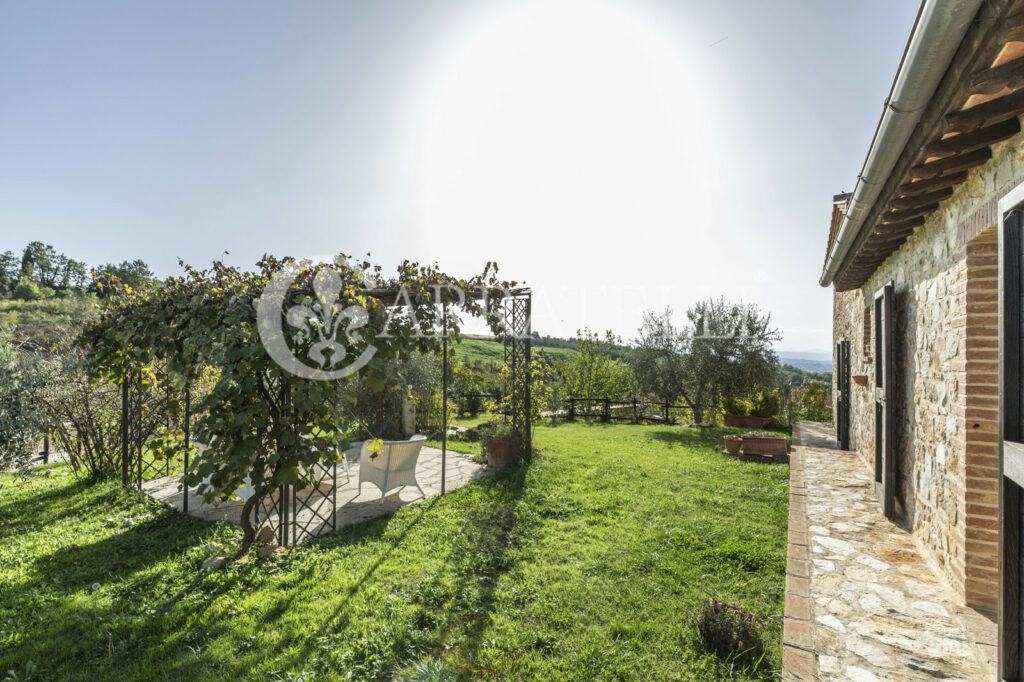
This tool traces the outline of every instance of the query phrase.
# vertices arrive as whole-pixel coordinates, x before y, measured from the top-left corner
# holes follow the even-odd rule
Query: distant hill
[[[480,362],[485,366],[489,366],[493,363],[499,366],[504,360],[504,347],[502,341],[494,338],[470,335],[465,335],[455,349],[455,354],[470,365]],[[575,353],[574,348],[566,347],[550,346],[535,338],[533,344],[534,349],[540,349],[557,357],[566,357]]]
[[[455,351],[464,360],[472,364],[477,360],[486,365],[504,362],[504,349],[501,340],[490,337],[471,335],[465,335]],[[830,375],[832,371],[831,355],[825,353],[781,351],[777,353],[780,363],[790,365],[806,372]],[[565,339],[553,337],[533,337],[533,349],[539,349],[558,357],[567,357],[575,353],[577,339]],[[620,354],[626,351],[626,347],[620,347]]]
[[[824,373],[832,374],[832,363],[831,356],[821,353],[807,353],[777,352],[778,356],[781,363],[785,363],[809,372]]]

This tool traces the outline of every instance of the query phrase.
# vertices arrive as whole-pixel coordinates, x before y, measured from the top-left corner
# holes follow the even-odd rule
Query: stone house
[[[873,479],[879,508],[892,522],[911,533],[937,573],[947,581],[959,602],[997,622],[999,679],[1024,679],[1021,522],[1024,506],[1024,402],[1020,385],[1024,359],[1021,269],[1024,262],[1024,138],[1019,117],[1024,113],[1024,3],[1012,0],[924,1],[854,192],[834,196],[825,263],[819,284],[833,289],[835,426],[839,449],[858,452]]]

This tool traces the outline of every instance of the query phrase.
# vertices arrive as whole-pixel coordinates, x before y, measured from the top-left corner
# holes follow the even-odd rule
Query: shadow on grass
[[[421,523],[426,514],[434,508],[439,498],[435,497],[424,501],[418,508],[418,513],[414,519],[406,525],[390,543],[388,547],[362,574],[355,582],[346,589],[341,601],[333,613],[319,629],[321,634],[344,628],[348,621],[348,614],[343,612],[351,600],[366,582],[370,580],[381,566],[395,551],[410,532]],[[345,527],[333,534],[307,541],[307,546],[327,550],[349,544],[354,544],[369,539],[379,539],[386,531],[397,510],[392,510],[386,514],[363,522]],[[297,595],[297,590],[293,590],[287,598],[282,600],[262,618],[264,623],[272,622],[281,616],[290,607]],[[312,577],[315,567],[309,567],[300,577],[292,582],[296,588],[308,577]],[[315,635],[306,640],[305,648],[308,652],[310,644],[316,640]]]
[[[96,498],[112,495],[111,488],[94,489],[95,482],[79,477],[69,485],[63,485],[9,502],[0,503],[0,513],[6,522],[0,527],[0,537],[18,532],[25,525],[35,526],[78,514],[85,508],[94,504]],[[86,491],[92,494],[84,501],[79,500]],[[33,477],[42,475],[33,473]],[[54,505],[59,506],[55,512]]]
[[[170,678],[190,679],[201,674],[212,679],[232,675],[240,662],[219,649],[215,655],[204,650],[214,639],[234,646],[242,637],[229,607],[223,616],[224,594],[265,590],[268,575],[279,575],[269,593],[275,604],[260,616],[256,632],[272,629],[320,574],[321,562],[304,560],[310,555],[376,540],[387,544],[346,590],[332,614],[316,621],[300,643],[285,635],[259,653],[264,661],[289,651],[286,659],[298,665],[316,650],[319,636],[338,634],[350,623],[352,598],[372,583],[380,583],[380,571],[407,543],[407,538],[428,522],[446,524],[444,517],[454,512],[464,526],[459,540],[436,547],[445,557],[446,572],[473,586],[472,609],[459,606],[438,612],[440,634],[451,628],[473,633],[466,655],[474,658],[494,605],[494,593],[500,575],[509,569],[508,552],[515,542],[515,503],[523,493],[528,467],[520,466],[488,476],[440,498],[430,498],[402,516],[402,528],[395,528],[395,512],[338,530],[335,534],[308,541],[301,552],[277,562],[254,561],[212,574],[202,573],[184,554],[224,532],[212,523],[180,514],[135,493],[124,494],[115,484],[92,489],[89,481],[59,482],[57,486],[0,508],[19,525],[39,526],[71,516],[81,516],[88,527],[69,531],[85,538],[104,516],[154,514],[152,518],[125,528],[111,528],[109,536],[60,548],[43,556],[28,556],[32,569],[14,589],[5,590],[5,599],[13,610],[27,614],[45,593],[45,621],[26,616],[18,627],[25,635],[0,655],[1,669],[19,669],[32,659],[48,679],[70,679],[91,675],[99,679],[144,679],[155,671]],[[103,589],[95,599],[89,597],[94,582]],[[124,523],[123,518],[111,518],[110,523]]]
[[[467,631],[455,654],[463,658],[465,664],[454,663],[459,669],[474,676],[496,674],[500,672],[479,669],[479,656],[485,633],[495,607],[497,590],[501,578],[513,568],[510,551],[526,540],[523,530],[519,525],[516,506],[523,496],[530,466],[537,462],[539,453],[535,453],[532,462],[502,472],[492,481],[495,497],[490,501],[467,510],[461,535],[462,543],[447,554],[447,563],[466,584],[476,587],[475,597],[443,625],[435,651],[438,656],[444,650],[447,638],[459,627]]]
[[[195,545],[197,540],[201,538],[204,524],[187,523],[185,530],[174,512],[167,511],[154,517],[94,543],[64,547],[51,554],[38,557],[34,562],[34,569],[44,581],[59,577],[63,587],[71,589],[94,582],[106,582],[115,576],[123,577],[127,573],[135,572]]]

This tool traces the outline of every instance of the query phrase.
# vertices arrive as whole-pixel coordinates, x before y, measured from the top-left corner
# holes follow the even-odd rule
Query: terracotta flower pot
[[[744,454],[754,454],[766,456],[788,455],[787,443],[788,443],[786,436],[769,436],[755,437],[745,436],[742,442]]]
[[[772,421],[773,417],[759,417],[747,415],[723,414],[723,422],[724,426],[731,427],[747,428],[751,429],[764,427]]]
[[[734,439],[724,438],[725,445],[725,449],[727,453],[734,454],[739,454],[741,446],[743,441],[738,439]]]
[[[499,437],[492,436],[482,439],[489,467],[500,468],[512,463],[518,458],[519,444],[517,438],[513,436],[507,437]]]

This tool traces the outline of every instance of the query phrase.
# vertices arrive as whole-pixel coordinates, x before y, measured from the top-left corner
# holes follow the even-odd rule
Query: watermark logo
[[[339,259],[330,264],[322,264],[313,275],[314,300],[307,304],[292,305],[285,309],[288,291],[302,269],[309,266],[309,261],[289,264],[271,278],[257,303],[257,324],[262,343],[271,358],[287,371],[301,378],[326,381],[339,379],[352,375],[367,365],[377,352],[377,348],[363,338],[370,316],[365,307],[355,304],[342,307],[340,297],[344,283],[338,272],[347,269],[355,273],[367,288],[373,286],[372,280],[361,269],[344,259]],[[302,349],[304,358],[297,357],[292,347]],[[355,354],[361,345],[362,351]]]

